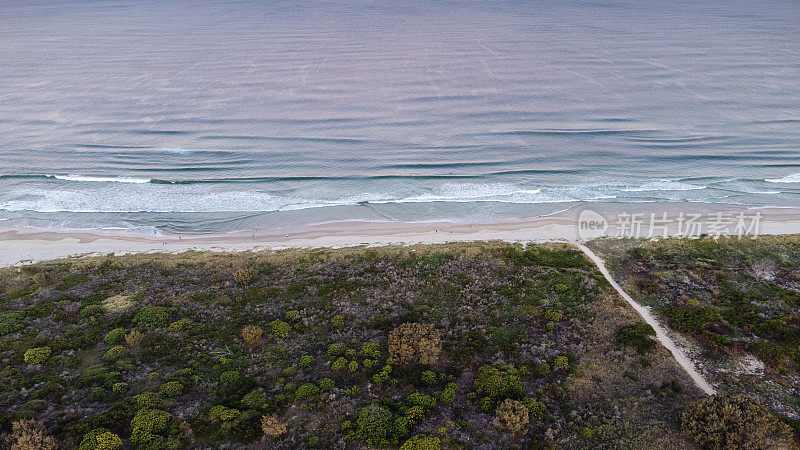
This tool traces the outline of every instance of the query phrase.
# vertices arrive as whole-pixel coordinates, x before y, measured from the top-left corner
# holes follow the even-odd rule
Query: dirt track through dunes
[[[680,365],[688,374],[699,388],[708,395],[712,395],[716,393],[715,389],[708,383],[696,369],[693,363],[682,349],[676,345],[674,341],[667,335],[666,330],[655,318],[648,309],[638,303],[623,290],[619,284],[615,282],[606,267],[604,261],[585,245],[578,243],[574,244],[589,257],[595,264],[614,289],[618,292],[655,331],[657,340],[672,353],[673,356]]]

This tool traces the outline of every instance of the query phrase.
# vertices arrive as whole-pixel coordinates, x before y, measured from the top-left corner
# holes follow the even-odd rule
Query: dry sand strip
[[[606,268],[603,260],[583,244],[577,243],[573,243],[594,262],[601,272],[611,285],[637,312],[655,331],[657,340],[672,353],[673,356],[679,364],[688,374],[699,388],[708,395],[712,395],[716,393],[715,389],[708,383],[696,369],[693,363],[681,348],[677,346],[673,340],[668,336],[665,329],[646,308],[635,301],[623,290],[619,284],[614,281],[611,275]]]

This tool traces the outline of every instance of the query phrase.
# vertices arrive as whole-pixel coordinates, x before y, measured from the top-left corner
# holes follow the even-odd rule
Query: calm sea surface
[[[261,229],[344,220],[493,222],[531,218],[591,204],[598,208],[643,202],[742,207],[800,207],[800,1],[564,1],[472,2],[116,1],[0,2],[0,226],[112,229],[169,234]]]

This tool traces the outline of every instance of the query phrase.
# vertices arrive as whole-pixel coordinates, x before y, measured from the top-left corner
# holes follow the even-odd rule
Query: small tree
[[[681,415],[681,433],[699,447],[706,449],[732,449],[791,448],[792,436],[791,429],[780,422],[763,407],[740,395],[717,394],[697,401]]]
[[[43,425],[33,420],[17,420],[12,425],[12,432],[6,438],[6,443],[9,449],[14,450],[54,450],[58,448],[55,439],[47,433]]]
[[[136,330],[132,330],[125,336],[125,340],[128,345],[132,348],[138,347],[144,337],[144,334]]]
[[[441,342],[440,333],[429,324],[405,323],[391,331],[388,339],[389,351],[392,357],[400,363],[405,364],[411,363],[434,364],[437,362],[441,351]]]
[[[40,364],[45,362],[49,357],[51,353],[51,347],[38,347],[29,349],[25,352],[23,357],[25,362],[31,364]]]
[[[529,422],[529,410],[521,401],[507,399],[499,404],[496,410],[495,425],[509,430],[515,434],[523,430]]]
[[[287,423],[280,421],[276,415],[270,414],[262,417],[262,429],[265,434],[274,438],[279,436],[286,432],[287,428]]]
[[[252,325],[248,325],[243,328],[241,332],[242,337],[245,342],[250,346],[254,346],[258,344],[263,334],[263,331],[260,327]]]
[[[441,447],[441,442],[439,437],[422,434],[418,434],[408,439],[400,448],[400,450],[439,450]]]
[[[241,285],[249,284],[256,280],[258,273],[253,268],[243,265],[238,267],[234,268],[233,273],[233,277],[236,282]]]

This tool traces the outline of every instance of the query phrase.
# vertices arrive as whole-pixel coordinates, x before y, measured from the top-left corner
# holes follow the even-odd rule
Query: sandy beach
[[[56,231],[25,228],[12,228],[0,229],[0,266],[5,266],[79,255],[94,254],[145,252],[177,252],[193,250],[240,251],[299,247],[303,248],[352,246],[501,240],[511,242],[580,241],[577,211],[560,215],[513,222],[486,224],[368,222],[339,222],[313,225],[300,228],[208,235],[188,235],[156,236],[95,230]],[[800,214],[793,210],[775,209],[758,211],[762,216],[758,234],[800,234]],[[618,231],[611,222],[605,236],[615,236]],[[649,213],[644,213],[645,228]],[[737,211],[727,211],[726,214],[735,215]],[[670,229],[670,236],[678,230]],[[644,229],[641,237],[648,237]]]

